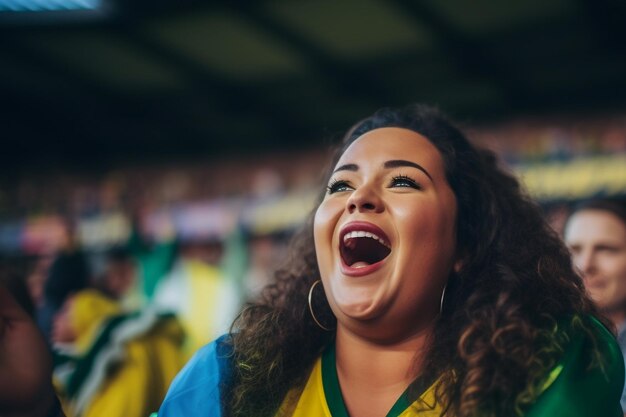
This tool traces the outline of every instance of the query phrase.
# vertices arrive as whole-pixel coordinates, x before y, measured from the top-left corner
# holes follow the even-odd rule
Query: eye
[[[611,254],[617,253],[619,252],[619,248],[617,247],[605,245],[598,247],[598,251],[599,251]]]
[[[327,187],[327,193],[329,194],[333,194],[339,192],[341,192],[353,190],[353,188],[347,181],[341,180],[332,180],[330,184]]]
[[[405,175],[400,175],[392,178],[391,182],[389,186],[391,188],[413,188],[419,190],[423,187],[419,184],[412,178]]]

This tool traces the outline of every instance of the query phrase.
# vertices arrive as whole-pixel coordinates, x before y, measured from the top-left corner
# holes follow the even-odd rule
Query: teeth
[[[360,238],[365,237],[374,239],[378,241],[385,246],[389,248],[391,248],[389,243],[388,243],[380,237],[375,234],[369,232],[361,231],[353,231],[345,234],[343,239],[345,244],[349,239],[358,238],[356,237]]]

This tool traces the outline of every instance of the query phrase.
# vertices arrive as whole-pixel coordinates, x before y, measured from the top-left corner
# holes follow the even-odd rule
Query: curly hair
[[[438,110],[422,105],[412,105],[398,109],[383,109],[359,122],[348,131],[332,162],[331,168],[351,143],[366,132],[383,127],[397,127],[409,129],[427,138],[439,151],[443,159],[447,180],[457,199],[457,248],[463,259],[461,270],[451,273],[448,281],[444,305],[431,336],[421,376],[438,381],[435,392],[444,409],[444,415],[459,417],[520,415],[537,397],[547,372],[555,365],[566,343],[557,331],[557,324],[565,318],[583,317],[596,311],[585,294],[582,282],[573,270],[569,254],[559,238],[545,222],[539,209],[524,192],[515,178],[500,168],[493,153],[476,148]],[[303,388],[315,361],[326,347],[334,341],[334,334],[320,329],[309,315],[307,302],[308,290],[319,277],[313,240],[312,214],[292,245],[292,252],[286,266],[277,272],[275,282],[266,288],[260,301],[247,306],[235,323],[230,339],[233,347],[234,373],[222,395],[224,411],[230,416],[274,416],[291,389]],[[316,317],[326,325],[333,326],[334,317],[321,292],[317,294]],[[419,394],[416,387],[409,387],[415,399]]]

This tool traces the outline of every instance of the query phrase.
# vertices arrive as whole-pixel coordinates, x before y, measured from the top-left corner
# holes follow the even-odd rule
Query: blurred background
[[[381,107],[423,102],[438,106],[462,124],[475,142],[495,150],[524,183],[559,232],[567,207],[580,199],[603,195],[626,195],[626,3],[620,0],[406,0],[308,0],[236,1],[150,0],[0,0],[0,259],[16,280],[26,283],[43,328],[53,333],[53,321],[67,296],[85,287],[96,287],[128,310],[152,307],[178,312],[186,334],[196,335],[189,352],[224,329],[244,300],[257,294],[285,254],[288,238],[310,212],[320,188],[320,177],[331,146],[351,124]],[[212,310],[194,296],[217,293]],[[205,323],[192,323],[192,317],[208,317]],[[64,266],[59,258],[78,257]]]
[[[252,232],[272,233],[287,230],[302,219],[314,197],[329,144],[357,120],[379,108],[419,101],[436,105],[469,127],[475,140],[498,151],[525,180],[532,194],[546,205],[602,193],[619,193],[625,191],[626,5],[620,0],[408,1],[356,0],[329,1],[299,0],[232,2],[181,0],[0,0],[0,121],[2,140],[0,159],[0,252],[11,254],[35,254],[55,250],[70,220],[82,244],[89,248],[121,243],[129,236],[133,216],[141,214],[148,233],[158,237],[171,227],[179,238],[223,238],[241,221]]]

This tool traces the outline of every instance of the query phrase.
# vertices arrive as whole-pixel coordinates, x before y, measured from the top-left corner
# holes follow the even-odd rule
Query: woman
[[[396,110],[382,110],[351,128],[332,165],[327,187],[311,220],[293,245],[293,257],[264,294],[264,299],[244,309],[232,332],[199,351],[173,383],[158,416],[301,416],[322,417],[416,416],[487,417],[622,416],[618,403],[625,371],[614,337],[592,315],[596,312],[583,291],[581,280],[572,270],[567,251],[543,221],[536,207],[523,194],[515,179],[498,168],[493,154],[473,148],[459,131],[434,110],[420,105]]]
[[[268,416],[456,416],[621,416],[619,401],[624,369],[614,337],[592,315],[595,311],[569,261],[568,253],[513,177],[499,169],[492,153],[475,149],[454,126],[433,109],[418,105],[396,110],[385,109],[360,122],[348,132],[334,160],[327,187],[311,220],[296,241],[292,258],[265,293],[264,299],[244,309],[231,334],[204,348],[175,380],[159,412],[160,417],[179,415]]]

